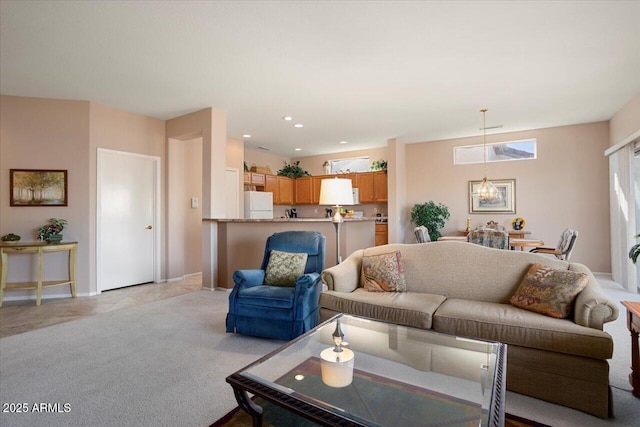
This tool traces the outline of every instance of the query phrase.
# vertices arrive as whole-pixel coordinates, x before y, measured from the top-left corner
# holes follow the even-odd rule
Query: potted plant
[[[291,178],[299,178],[305,176],[312,176],[305,170],[299,166],[299,160],[288,164],[285,160],[285,166],[281,169],[277,171],[277,175],[281,176],[285,176]]]
[[[49,223],[45,225],[38,228],[38,235],[39,239],[45,241],[49,243],[58,243],[62,241],[62,237],[61,232],[67,224],[67,221],[64,219],[50,218]]]
[[[417,226],[423,226],[427,228],[432,241],[436,241],[441,235],[440,230],[445,226],[445,221],[449,219],[450,215],[448,207],[440,203],[436,205],[433,201],[429,201],[422,204],[415,204],[411,212],[411,222]]]
[[[383,171],[387,172],[387,162],[388,161],[380,159],[382,160],[375,161],[371,164],[370,169],[370,171]]]
[[[637,260],[640,255],[640,243],[638,243],[631,247],[631,248],[628,255],[631,260],[635,265]],[[635,236],[636,238],[640,237],[640,233]]]

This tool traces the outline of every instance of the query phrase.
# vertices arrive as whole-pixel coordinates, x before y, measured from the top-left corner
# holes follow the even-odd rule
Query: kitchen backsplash
[[[298,218],[322,218],[326,216],[325,208],[335,209],[335,207],[322,206],[316,205],[296,205],[297,213]],[[387,214],[387,204],[362,204],[354,206],[347,206],[344,208],[356,211],[362,211],[364,217],[375,218],[377,213],[383,213],[385,217]],[[274,218],[285,217],[285,210],[290,209],[290,206],[278,205],[274,205]]]

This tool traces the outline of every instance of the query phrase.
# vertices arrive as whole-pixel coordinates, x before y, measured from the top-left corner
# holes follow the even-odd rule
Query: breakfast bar
[[[202,220],[217,223],[218,279],[218,286],[224,288],[233,288],[233,272],[240,269],[252,269],[259,268],[263,257],[266,239],[274,233],[286,231],[301,230],[318,231],[326,237],[326,245],[325,268],[336,265],[336,231],[330,218],[275,218],[273,219],[206,219]],[[340,228],[340,253],[343,259],[356,250],[366,248],[374,245],[375,231],[375,218],[345,218]]]

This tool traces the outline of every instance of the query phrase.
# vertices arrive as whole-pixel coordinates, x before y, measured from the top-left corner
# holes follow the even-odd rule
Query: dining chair
[[[554,255],[557,259],[568,261],[570,258],[574,248],[578,235],[578,231],[568,228],[563,231],[557,246],[555,248],[549,247],[537,247],[530,250],[530,252]]]
[[[470,243],[482,245],[488,247],[499,249],[509,249],[509,235],[507,231],[490,228],[480,227],[471,231],[467,236],[467,241]]]
[[[431,239],[428,230],[425,226],[418,226],[414,228],[414,232],[416,239],[418,243],[422,243],[431,242]]]

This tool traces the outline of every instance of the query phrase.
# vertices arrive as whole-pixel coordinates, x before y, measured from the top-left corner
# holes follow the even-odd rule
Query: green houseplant
[[[381,160],[375,161],[371,164],[370,169],[370,171],[387,171],[387,161],[382,159]]]
[[[299,178],[305,176],[312,176],[305,170],[299,166],[299,160],[288,164],[285,160],[285,166],[281,169],[277,171],[277,175],[281,176],[285,176],[291,178]]]
[[[640,255],[640,243],[638,243],[631,247],[631,248],[628,255],[631,260],[635,265],[637,260]],[[640,237],[640,233],[635,236],[636,238]]]
[[[422,204],[415,204],[411,212],[411,222],[417,226],[423,226],[427,228],[432,241],[436,241],[441,235],[440,231],[444,226],[450,215],[448,207],[440,203],[436,205],[433,201],[429,201]]]

